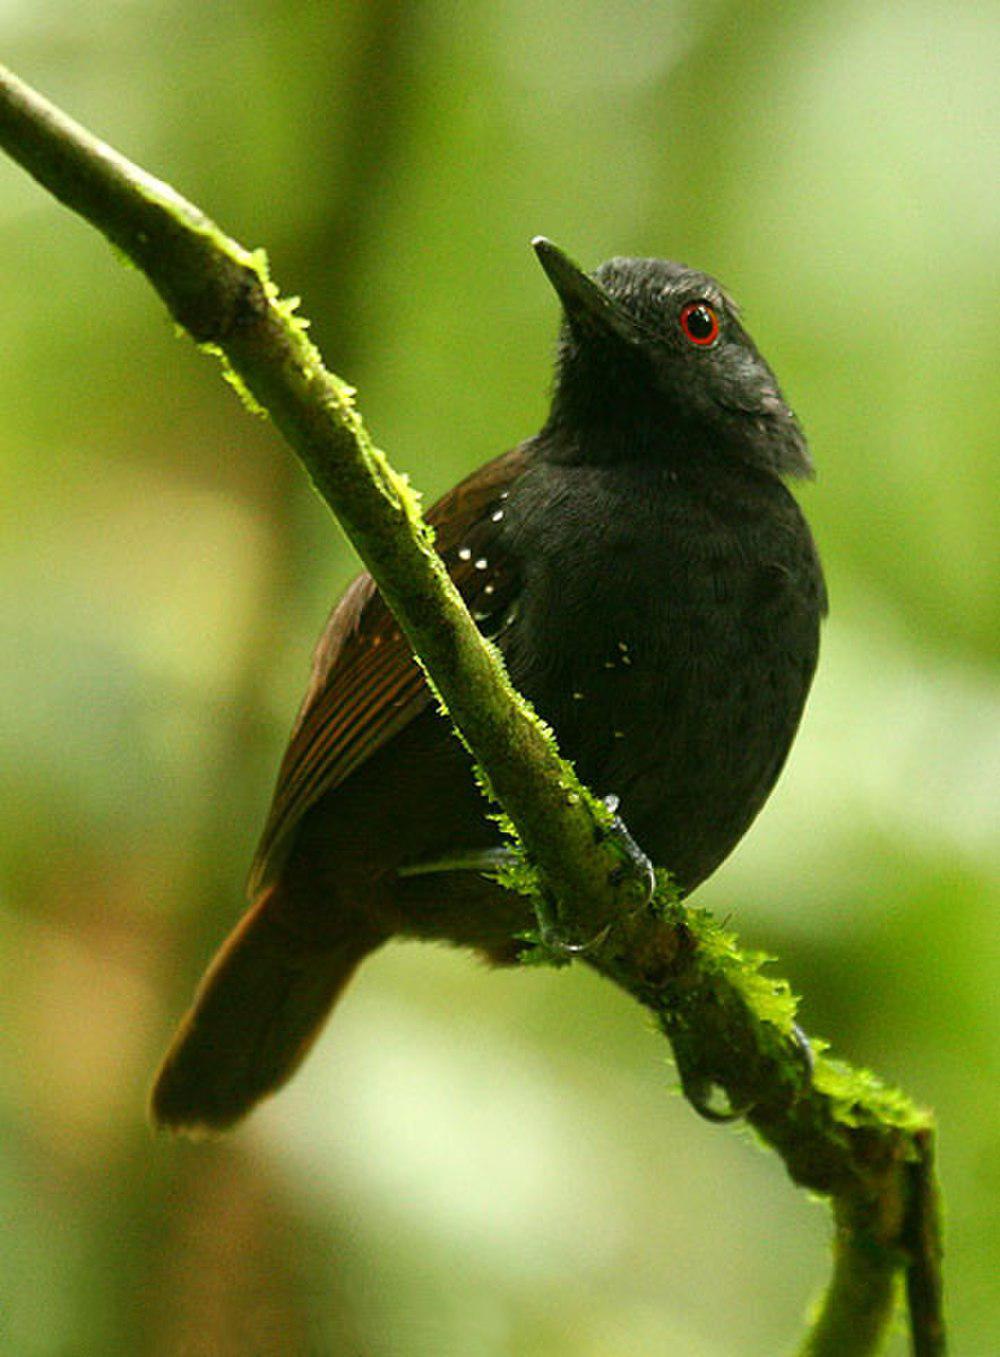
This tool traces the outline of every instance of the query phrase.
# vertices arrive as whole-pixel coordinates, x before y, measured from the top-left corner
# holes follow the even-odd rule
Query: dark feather
[[[251,898],[276,877],[301,817],[325,794],[342,783],[378,749],[388,742],[433,700],[423,673],[369,574],[355,578],[331,616],[315,651],[311,680],[279,772],[271,808],[251,871],[248,888]],[[460,592],[486,634],[496,634],[515,599],[518,578],[512,562],[497,554],[493,515],[502,515],[506,490],[524,469],[524,451],[517,447],[479,470],[435,503],[425,516],[436,532],[435,544]]]

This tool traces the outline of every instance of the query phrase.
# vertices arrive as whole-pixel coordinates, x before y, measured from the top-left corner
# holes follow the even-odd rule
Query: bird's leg
[[[634,910],[644,908],[652,898],[656,885],[655,870],[651,861],[632,836],[622,818],[616,813],[621,799],[615,794],[608,794],[602,799],[613,817],[610,825],[599,827],[596,833],[597,842],[608,842],[618,853],[620,861],[612,870],[609,876],[609,884],[616,888],[629,885],[630,904],[634,895]]]
[[[609,872],[609,884],[616,890],[628,891],[624,897],[632,911],[643,908],[652,897],[655,887],[655,873],[651,861],[638,845],[617,813],[619,798],[613,794],[602,799],[613,817],[611,824],[599,826],[595,832],[597,842],[608,842],[620,860]],[[474,872],[502,879],[504,872],[516,867],[522,859],[518,849],[511,844],[473,849],[458,849],[448,854],[403,865],[396,870],[401,879],[437,873]],[[561,922],[555,898],[543,889],[534,897],[539,926],[539,938],[544,948],[567,958],[583,955],[603,943],[612,927],[611,922],[589,940],[580,941],[570,936]]]
[[[514,866],[518,860],[517,852],[512,846],[496,846],[496,847],[462,850],[433,859],[422,860],[399,867],[396,874],[402,878],[445,872],[469,871],[492,875]]]
[[[515,868],[524,861],[520,852],[514,845],[500,845],[492,847],[457,851],[431,859],[425,859],[398,867],[397,874],[400,878],[410,878],[438,873],[473,872],[502,879],[505,871]],[[537,940],[546,950],[566,959],[583,954],[604,940],[610,927],[603,929],[594,939],[581,943],[568,937],[560,922],[555,898],[543,887],[532,896],[539,925]]]
[[[580,942],[568,934],[559,916],[556,899],[545,889],[533,898],[539,923],[539,937],[543,947],[566,961],[585,954],[603,943],[611,928],[610,923],[588,940]]]
[[[652,897],[656,884],[655,872],[652,863],[633,838],[617,811],[620,800],[617,795],[611,794],[602,799],[613,817],[611,824],[598,826],[594,834],[598,843],[606,842],[616,851],[620,860],[609,872],[609,884],[616,890],[627,890],[626,900],[632,912],[645,907]],[[568,936],[559,919],[556,903],[551,896],[544,894],[536,900],[542,943],[553,951],[568,957],[582,955],[602,945],[613,925],[611,921],[589,940],[581,942]]]

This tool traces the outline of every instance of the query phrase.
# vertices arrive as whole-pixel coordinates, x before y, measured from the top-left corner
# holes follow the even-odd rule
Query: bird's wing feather
[[[433,700],[421,670],[370,575],[363,573],[352,582],[332,614],[315,651],[311,679],[278,775],[273,801],[250,874],[249,891],[253,897],[278,873],[294,831],[304,814],[326,793],[342,783],[378,749],[389,741]],[[436,531],[435,545],[466,602],[486,632],[495,629],[513,601],[517,586],[514,565],[497,552],[495,526],[501,519],[506,489],[524,468],[524,451],[518,447],[481,468],[438,501],[425,515]]]

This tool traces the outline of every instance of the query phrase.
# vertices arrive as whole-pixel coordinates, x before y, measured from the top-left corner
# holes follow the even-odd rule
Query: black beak
[[[640,344],[644,335],[631,316],[589,275],[582,270],[564,253],[545,237],[537,236],[531,242],[538,258],[561,302],[567,319],[574,329],[602,334],[611,333],[631,344]]]

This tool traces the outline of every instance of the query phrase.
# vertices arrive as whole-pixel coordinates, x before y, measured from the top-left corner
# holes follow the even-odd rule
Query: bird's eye
[[[716,311],[710,304],[704,301],[688,303],[680,312],[679,322],[685,337],[692,343],[701,347],[708,347],[715,343],[719,335],[719,323]]]

